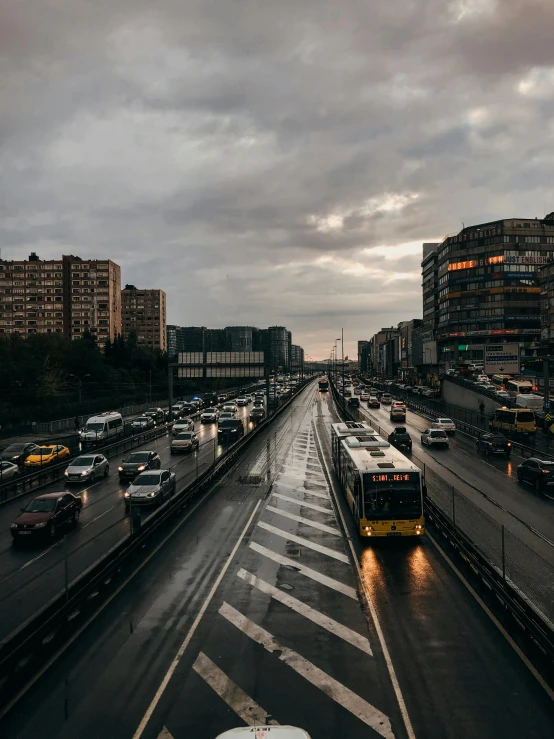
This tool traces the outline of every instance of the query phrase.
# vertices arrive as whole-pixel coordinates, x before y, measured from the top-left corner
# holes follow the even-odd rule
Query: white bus
[[[518,395],[524,395],[531,394],[536,389],[530,381],[526,380],[521,380],[511,379],[506,382],[505,389],[513,399]]]
[[[420,469],[399,451],[377,436],[364,438],[350,436],[340,441],[337,456],[333,458],[339,481],[361,537],[393,537],[420,536],[425,533],[423,502],[425,491]]]
[[[494,374],[491,379],[491,383],[499,390],[505,390],[507,382],[512,379],[512,376],[508,374]]]
[[[331,424],[332,457],[334,462],[339,459],[339,444],[342,439],[352,436],[375,436],[377,433],[368,422],[359,422],[348,421],[344,422]]]

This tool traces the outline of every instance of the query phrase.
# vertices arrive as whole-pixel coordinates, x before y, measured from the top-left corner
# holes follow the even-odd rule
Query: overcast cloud
[[[356,340],[371,337],[380,327],[421,316],[420,243],[437,240],[465,225],[512,216],[541,216],[554,208],[554,2],[550,0],[334,0],[210,0],[0,0],[0,244],[3,258],[26,258],[32,249],[45,259],[71,253],[85,257],[109,257],[122,265],[122,281],[168,291],[168,322],[184,325],[286,325],[311,357],[326,357],[344,326],[346,354],[356,355]]]

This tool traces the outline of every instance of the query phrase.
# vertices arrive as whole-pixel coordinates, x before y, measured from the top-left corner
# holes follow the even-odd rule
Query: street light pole
[[[81,377],[79,377],[74,374],[70,374],[69,377],[74,377],[78,382],[79,406],[80,404],[81,406],[82,396],[82,380],[90,376],[89,372]]]
[[[341,336],[342,358],[342,383],[343,389],[345,385],[345,381],[344,360],[344,330],[345,329],[341,328]]]

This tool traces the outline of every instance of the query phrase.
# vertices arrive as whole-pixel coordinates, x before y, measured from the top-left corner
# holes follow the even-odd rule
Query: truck
[[[543,409],[544,402],[544,398],[542,396],[531,394],[517,394],[514,399],[516,405],[521,407],[528,408],[534,411],[538,411]]]
[[[319,391],[323,392],[327,392],[329,389],[329,383],[327,378],[325,377],[324,377],[319,379],[318,385],[319,387]]]

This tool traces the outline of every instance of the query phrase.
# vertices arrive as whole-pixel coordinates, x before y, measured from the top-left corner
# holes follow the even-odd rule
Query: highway
[[[8,739],[116,737],[120,739],[212,739],[221,731],[254,722],[302,725],[316,739],[391,737],[405,739],[500,739],[543,738],[550,734],[554,718],[552,696],[539,683],[468,590],[435,545],[431,531],[423,540],[365,545],[355,535],[330,464],[330,422],[338,419],[329,394],[321,395],[312,385],[302,392],[195,511],[191,510],[167,541],[0,724],[0,734]],[[264,469],[266,480],[254,485],[240,482],[253,469]],[[362,600],[358,598],[358,567]]]
[[[0,638],[4,638],[65,587],[66,579],[71,582],[119,541],[129,533],[130,519],[124,509],[124,493],[129,484],[119,482],[117,467],[126,454],[110,459],[110,476],[88,485],[74,485],[59,482],[5,503],[0,508],[0,596],[3,606],[0,616]],[[9,526],[27,502],[38,494],[67,490],[81,494],[84,503],[77,530],[66,529],[66,539],[61,535],[52,543],[43,544],[39,542],[13,547]],[[134,449],[154,450],[160,454],[162,469],[170,469],[176,473],[177,488],[182,488],[209,467],[225,448],[217,444],[217,424],[202,425],[198,420],[195,424],[200,444],[198,453],[170,455],[171,434],[162,436]],[[249,431],[254,427],[248,420],[249,407],[239,407],[238,413]],[[150,515],[152,509],[145,508],[140,510],[142,518]]]

